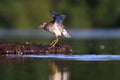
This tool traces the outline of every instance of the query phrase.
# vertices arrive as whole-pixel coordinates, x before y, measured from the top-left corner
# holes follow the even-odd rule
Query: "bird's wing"
[[[53,10],[50,10],[50,15],[53,17],[55,17],[56,14],[55,13]]]
[[[66,16],[62,14],[58,15],[56,15],[54,19],[56,20],[54,21],[56,21],[60,24],[62,24]]]
[[[64,29],[63,28],[62,34],[67,38],[71,38],[70,34]]]
[[[62,24],[64,20],[66,17],[66,15],[61,14],[57,14],[52,10],[50,10],[50,14],[53,18],[53,21],[58,23],[61,24]]]

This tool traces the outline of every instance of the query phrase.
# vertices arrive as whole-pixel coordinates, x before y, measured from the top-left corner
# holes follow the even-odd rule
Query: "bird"
[[[53,19],[52,21],[48,22],[42,22],[40,25],[40,27],[47,31],[49,31],[49,32],[54,34],[55,36],[55,38],[51,43],[49,48],[54,48],[57,43],[58,43],[60,35],[61,36],[63,36],[67,38],[71,38],[70,34],[66,31],[65,26],[64,27],[63,22],[66,17],[66,15],[61,14],[57,14],[52,10],[50,10],[50,14]]]

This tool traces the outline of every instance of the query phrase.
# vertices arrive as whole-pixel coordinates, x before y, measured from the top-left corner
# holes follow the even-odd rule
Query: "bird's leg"
[[[58,42],[58,37],[56,37],[55,42],[50,46],[54,47]]]
[[[53,41],[52,42],[50,45],[50,48],[52,48],[57,44],[59,39],[58,38],[57,36],[56,39]]]
[[[50,46],[51,46],[55,43],[56,39],[55,39],[51,42]]]

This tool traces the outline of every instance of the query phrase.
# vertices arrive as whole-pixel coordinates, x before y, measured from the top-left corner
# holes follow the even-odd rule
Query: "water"
[[[120,45],[120,36],[119,30],[84,30],[78,30],[72,31],[70,31],[71,36],[72,34],[73,39],[61,39],[60,42],[63,43],[67,43],[71,45],[73,49],[73,55],[8,55],[0,56],[0,80],[120,80],[120,75],[119,77],[120,71]],[[20,42],[24,41],[32,42],[30,41],[46,44],[50,43],[52,39],[47,33],[43,35],[42,32],[37,31],[39,30],[25,31],[27,30],[21,32],[21,30],[9,30],[5,32],[4,30],[0,31],[0,40],[14,41],[18,41]],[[42,35],[45,39],[41,39]],[[37,38],[40,36],[40,39]],[[11,37],[11,36],[15,38],[11,38]],[[50,38],[50,40],[47,39]]]
[[[68,60],[81,61],[107,61],[120,60],[120,55],[99,55],[91,54],[93,55],[89,54],[87,55],[20,55],[22,56],[14,55],[9,55],[6,57],[16,58],[17,57],[30,58],[44,59],[55,59],[64,60]]]
[[[6,56],[1,56],[0,59],[0,80],[34,80],[72,80],[97,80],[119,80],[120,78],[119,74],[120,74],[119,68],[120,66],[120,55],[70,55],[67,56],[63,55],[40,55],[42,56],[36,55],[21,55],[23,56],[17,55],[8,55]]]

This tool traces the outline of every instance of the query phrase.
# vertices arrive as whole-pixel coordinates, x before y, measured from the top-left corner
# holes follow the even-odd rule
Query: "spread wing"
[[[53,17],[55,17],[56,14],[55,13],[53,10],[50,10],[50,15]]]
[[[59,24],[63,24],[63,22],[66,16],[62,14],[58,14],[60,15],[56,15],[54,19],[55,19],[55,22],[56,20]]]
[[[57,14],[53,11],[51,9],[50,13],[53,18],[54,23],[55,22],[58,22],[59,24],[63,24],[63,22],[66,17],[65,15],[61,14]]]

